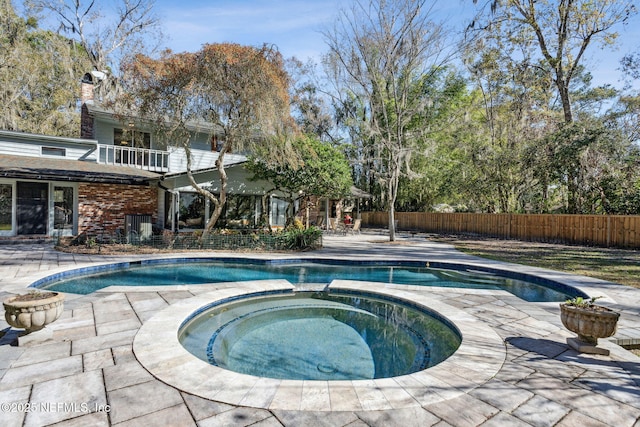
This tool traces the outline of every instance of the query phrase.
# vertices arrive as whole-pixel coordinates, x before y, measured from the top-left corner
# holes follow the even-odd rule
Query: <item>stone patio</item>
[[[174,370],[165,368],[162,374],[139,362],[133,347],[140,329],[162,318],[162,313],[224,290],[234,290],[233,285],[127,288],[109,288],[85,296],[67,295],[64,315],[46,329],[21,338],[21,346],[13,346],[19,332],[0,321],[5,334],[0,340],[0,425],[5,426],[286,426],[597,426],[640,426],[640,359],[616,344],[640,343],[640,290],[593,279],[529,267],[484,260],[459,253],[447,245],[431,243],[418,236],[403,236],[401,244],[386,244],[384,235],[364,234],[357,236],[328,236],[323,250],[307,253],[285,254],[192,253],[188,256],[244,256],[270,258],[296,257],[439,261],[453,261],[532,273],[562,281],[585,290],[589,295],[604,295],[606,304],[622,313],[617,336],[599,343],[612,352],[609,357],[578,354],[566,345],[566,338],[573,335],[561,326],[557,303],[528,303],[504,291],[435,288],[366,284],[390,292],[400,293],[431,301],[441,309],[457,313],[486,334],[497,336],[497,347],[483,346],[483,338],[465,334],[462,341],[473,342],[473,349],[454,356],[447,366],[427,369],[423,375],[374,380],[367,384],[348,382],[323,386],[312,382],[257,380],[248,391],[237,386],[232,376],[219,376],[210,380],[220,388],[208,398],[193,389],[177,385],[166,373],[190,374],[176,358]],[[125,260],[145,259],[162,256],[90,256],[59,253],[46,244],[0,245],[0,296],[4,298],[44,276],[67,269]],[[501,359],[492,372],[496,356]]]

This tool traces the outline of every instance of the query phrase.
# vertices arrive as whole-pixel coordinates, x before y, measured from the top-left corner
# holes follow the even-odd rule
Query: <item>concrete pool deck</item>
[[[18,333],[1,320],[0,326],[6,333],[0,341],[0,425],[5,426],[163,426],[456,426],[640,426],[640,359],[616,344],[640,343],[640,290],[584,277],[534,268],[485,260],[465,255],[446,245],[429,242],[419,236],[403,237],[395,244],[388,244],[384,235],[364,233],[358,236],[326,236],[323,250],[296,254],[211,253],[105,256],[79,255],[55,252],[49,244],[0,245],[0,297],[23,291],[31,283],[45,276],[68,269],[126,260],[194,256],[224,256],[262,258],[334,258],[338,259],[448,261],[532,273],[562,281],[595,296],[604,295],[606,304],[622,313],[616,336],[599,344],[611,351],[610,357],[579,354],[567,347],[566,338],[574,335],[561,326],[558,303],[528,303],[504,291],[378,285],[385,290],[427,300],[450,315],[458,315],[481,330],[480,336],[466,339],[475,345],[444,368],[429,368],[422,378],[374,380],[365,387],[348,382],[332,389],[312,382],[291,382],[277,401],[272,382],[262,379],[238,395],[233,378],[212,376],[209,387],[201,385],[202,393],[189,392],[163,374],[190,375],[176,358],[174,370],[165,368],[162,375],[140,363],[133,346],[140,329],[162,319],[161,312],[193,303],[210,292],[235,289],[233,285],[213,285],[131,288],[109,288],[85,296],[67,295],[64,315],[51,326],[22,339],[20,347],[10,345]],[[481,334],[496,336],[483,348]]]

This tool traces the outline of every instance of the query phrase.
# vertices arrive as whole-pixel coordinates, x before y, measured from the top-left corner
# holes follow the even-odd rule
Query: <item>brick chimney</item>
[[[94,121],[89,112],[87,104],[92,104],[94,99],[94,87],[93,78],[90,73],[86,73],[81,80],[81,123],[80,136],[81,138],[92,139],[95,137],[94,132]]]

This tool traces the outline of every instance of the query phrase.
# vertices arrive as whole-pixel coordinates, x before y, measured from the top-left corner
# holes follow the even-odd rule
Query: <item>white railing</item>
[[[102,164],[123,166],[130,167],[156,172],[167,172],[169,169],[169,153],[166,151],[129,147],[125,146],[105,145],[98,145],[99,154],[98,162]]]

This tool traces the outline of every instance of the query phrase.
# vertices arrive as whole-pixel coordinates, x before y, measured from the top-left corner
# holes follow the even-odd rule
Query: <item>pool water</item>
[[[265,296],[228,303],[209,308],[185,321],[179,332],[179,340],[189,352],[213,365],[236,372],[261,377],[297,380],[349,380],[385,378],[409,374],[434,366],[453,354],[462,341],[457,329],[438,315],[397,301],[391,301],[362,294],[350,295],[327,293],[299,292],[284,296]]]
[[[272,279],[284,279],[294,284],[306,284],[313,283],[328,284],[332,281],[338,279],[426,286],[505,290],[527,301],[562,301],[581,294],[575,289],[548,281],[542,284],[476,271],[429,268],[418,262],[374,263],[359,262],[351,263],[322,260],[292,260],[273,262],[262,260],[204,260],[194,259],[153,260],[142,263],[124,263],[86,272],[69,272],[66,277],[51,276],[31,285],[49,290],[80,294],[87,294],[109,286],[153,286],[197,284]]]

